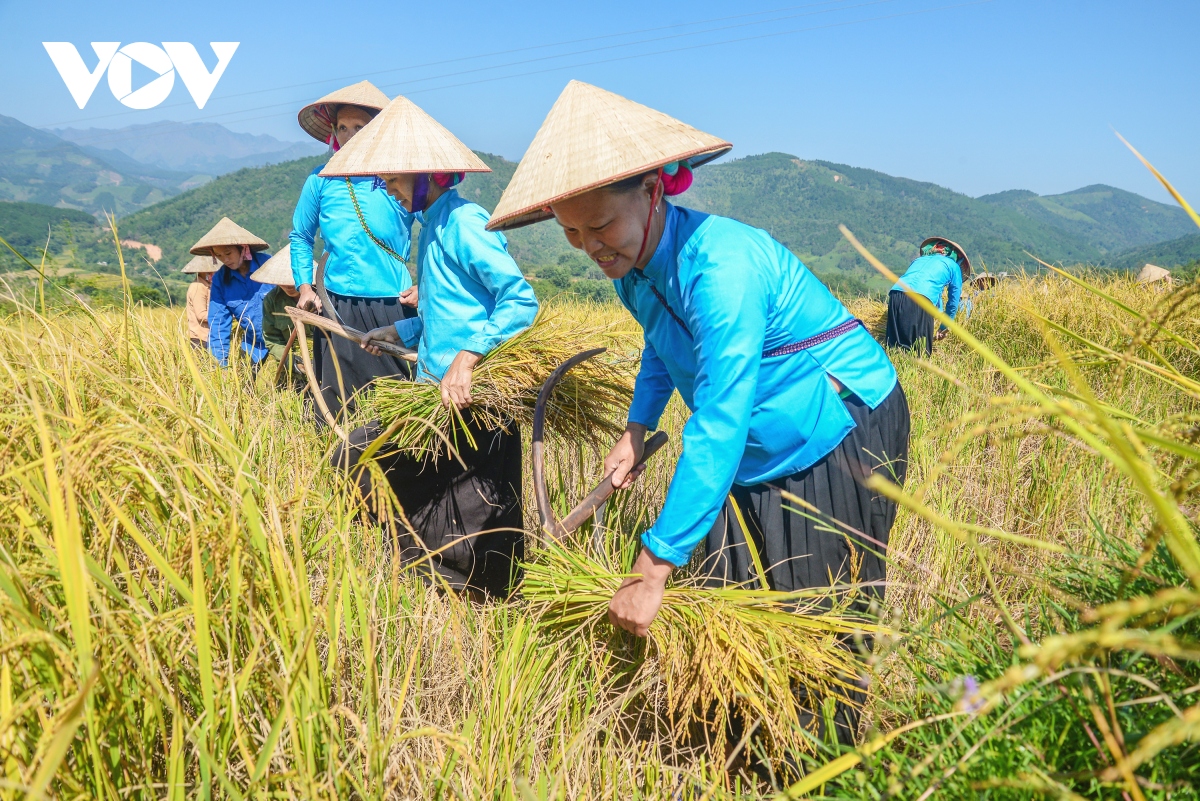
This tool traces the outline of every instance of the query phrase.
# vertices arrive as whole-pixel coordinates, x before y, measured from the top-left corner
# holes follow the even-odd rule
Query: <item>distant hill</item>
[[[1073,263],[1098,261],[1103,255],[1098,245],[1009,208],[983,202],[936,185],[887,175],[881,172],[822,161],[805,161],[783,153],[768,153],[698,169],[694,187],[681,201],[695,208],[733,217],[768,231],[800,256],[810,268],[822,275],[862,282],[878,290],[887,285],[852,249],[837,229],[843,223],[888,266],[899,272],[915,257],[918,243],[931,234],[945,235],[963,244],[979,267],[997,268],[1032,262],[1025,250],[1047,260]]]
[[[0,201],[0,233],[11,245],[51,280],[46,289],[52,306],[72,301],[72,297],[83,297],[92,305],[120,306],[123,296],[120,265],[111,231],[94,216],[82,211],[25,202]],[[122,247],[134,300],[152,303],[178,302],[184,295],[188,277],[178,274],[160,275],[145,250],[127,245]],[[0,271],[5,291],[12,290],[29,298],[39,274],[6,248],[0,246]],[[43,266],[41,249],[48,244],[47,255]]]
[[[1200,261],[1200,231],[1183,237],[1135,249],[1117,256],[1107,265],[1117,269],[1130,270],[1137,270],[1149,263],[1169,269],[1190,265]],[[1196,230],[1194,224],[1191,229]]]
[[[13,118],[0,115],[0,200],[24,201],[83,210],[96,215],[109,210],[121,215],[166,199],[201,181],[189,173],[172,172],[130,163],[114,165],[50,133],[30,127]]]
[[[980,197],[979,201],[1012,209],[1031,220],[1037,220],[1074,235],[1096,246],[1105,256],[1149,244],[1184,236],[1195,230],[1195,226],[1182,209],[1156,202],[1127,191],[1104,185],[1093,185],[1060,195],[1040,196],[1028,191],[1016,190]]]
[[[116,164],[121,156],[147,166],[170,171],[196,173],[218,176],[244,168],[278,163],[321,154],[327,147],[313,140],[287,142],[268,135],[255,135],[235,132],[215,123],[159,122],[116,129],[56,129],[52,132],[63,139],[81,146],[85,151]]]
[[[57,228],[65,223],[77,228],[82,232],[90,232],[98,223],[92,215],[77,210],[56,208],[40,204],[23,202],[0,202],[0,235],[32,261],[36,261],[34,251],[39,250],[45,245],[51,229]],[[3,251],[0,256],[11,256],[7,249],[0,246]]]
[[[883,291],[889,286],[846,243],[836,227],[843,222],[891,268],[900,273],[915,255],[920,240],[936,232],[954,239],[966,246],[979,270],[1034,264],[1028,252],[1050,262],[1104,264],[1120,241],[1145,241],[1177,230],[1177,210],[1120,190],[1096,186],[1048,198],[1048,205],[1031,193],[1005,193],[977,199],[931,184],[825,161],[805,161],[786,154],[772,152],[698,169],[694,187],[679,200],[689,206],[726,215],[765,229],[799,255],[825,281],[848,292]],[[324,155],[274,165],[240,170],[128,216],[120,222],[122,238],[158,245],[165,255],[155,268],[166,274],[179,268],[190,258],[186,251],[220,216],[227,215],[279,248],[285,243],[299,190],[308,174],[325,159]],[[509,249],[526,272],[562,288],[577,279],[599,279],[600,273],[585,256],[571,248],[557,225],[547,222],[508,233]],[[492,209],[517,165],[496,155],[479,153],[494,172],[469,175],[460,188],[461,195]],[[1067,211],[1049,213],[1051,206]]]
[[[187,250],[224,215],[269,242],[272,252],[284,245],[290,232],[293,213],[304,181],[314,168],[324,163],[324,156],[307,158],[269,166],[243,169],[217,178],[203,186],[131,215],[119,222],[121,237],[157,245],[162,248],[163,256],[160,269],[180,269],[191,257]]]
[[[155,244],[163,248],[165,266],[182,266],[190,257],[186,250],[222,216],[227,216],[268,241],[274,251],[286,243],[296,202],[304,182],[313,169],[326,161],[320,156],[259,168],[241,170],[218,178],[199,188],[125,218],[120,225],[121,236]],[[510,251],[523,264],[548,264],[572,250],[557,226],[541,225],[509,233]],[[492,173],[470,174],[459,188],[461,194],[491,210],[495,205],[517,165],[495,155],[479,152],[480,157],[494,169]]]

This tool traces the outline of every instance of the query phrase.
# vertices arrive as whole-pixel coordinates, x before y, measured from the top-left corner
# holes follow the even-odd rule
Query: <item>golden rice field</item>
[[[891,566],[860,750],[848,750],[793,731],[791,750],[755,767],[682,732],[668,676],[704,667],[712,652],[668,653],[614,632],[599,618],[575,627],[552,626],[527,598],[480,606],[428,588],[391,559],[378,531],[359,522],[351,493],[326,463],[335,439],[307,422],[298,395],[271,387],[267,369],[253,382],[244,364],[223,371],[189,348],[178,310],[16,312],[0,324],[0,798],[184,798],[703,799],[787,797],[896,798],[1195,798],[1200,777],[1200,552],[1195,529],[1200,458],[1200,314],[1192,287],[1170,294],[1118,278],[1093,276],[1094,290],[1055,274],[1013,280],[978,298],[963,334],[941,343],[929,361],[893,354],[913,412],[912,467],[890,548]],[[635,490],[609,507],[605,530],[568,543],[566,561],[539,547],[531,493],[525,509],[535,575],[575,570],[594,587],[627,567],[638,533],[662,502],[685,416],[676,399],[665,420],[673,439]],[[563,508],[598,478],[598,455],[583,445],[551,442],[551,483]],[[604,325],[613,340],[635,352],[640,336],[622,308],[563,303],[559,314]],[[682,581],[678,613],[704,621],[703,600]],[[877,325],[883,305],[859,300],[854,312]]]

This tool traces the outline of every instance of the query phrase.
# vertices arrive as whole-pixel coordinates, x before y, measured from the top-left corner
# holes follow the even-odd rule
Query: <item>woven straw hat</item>
[[[224,217],[189,250],[191,254],[212,256],[211,248],[215,246],[249,246],[252,251],[256,252],[265,250],[269,247],[268,243],[238,225],[228,218]]]
[[[1137,279],[1138,283],[1153,283],[1163,281],[1171,282],[1173,280],[1170,271],[1161,267],[1147,263],[1138,274]]]
[[[411,173],[491,172],[490,168],[464,144],[434,119],[404,96],[398,96],[369,124],[333,156],[319,175],[323,177]]]
[[[260,267],[249,275],[250,279],[260,283],[278,285],[294,285],[295,280],[291,268],[290,243],[272,256]]]
[[[553,217],[547,209],[551,204],[684,159],[697,167],[731,150],[731,143],[698,130],[667,115],[597,87],[572,80],[559,96],[518,166],[487,226],[489,230],[511,229]]]
[[[965,267],[965,276],[970,276],[972,269],[969,258],[965,250],[957,243],[944,237],[938,237],[937,236],[927,238],[919,245],[918,252],[924,249],[926,245],[938,242],[942,242],[948,245],[958,252],[962,258],[962,263]]]
[[[298,123],[304,131],[323,143],[327,143],[332,133],[332,124],[321,119],[319,108],[324,105],[334,107],[344,105],[353,105],[378,111],[386,107],[389,102],[388,96],[368,81],[364,80],[353,85],[337,90],[302,108],[298,115]]]
[[[194,274],[216,272],[222,265],[211,256],[205,255],[199,255],[193,257],[185,266],[181,271],[186,274]]]

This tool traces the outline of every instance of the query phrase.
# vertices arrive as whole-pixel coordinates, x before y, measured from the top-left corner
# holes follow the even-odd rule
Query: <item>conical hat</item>
[[[1153,283],[1161,281],[1171,281],[1172,279],[1170,271],[1161,267],[1147,263],[1138,274],[1137,279],[1138,283]]]
[[[321,106],[330,106],[353,105],[378,111],[386,107],[389,102],[388,96],[368,81],[364,80],[353,85],[337,90],[302,108],[298,115],[298,123],[304,131],[323,143],[327,143],[332,133],[332,127],[330,123],[323,120],[318,112]]]
[[[239,226],[227,217],[224,217],[188,251],[195,255],[212,255],[211,248],[215,246],[240,246],[247,245],[255,252],[267,249],[269,245],[265,241]]]
[[[919,245],[919,252],[923,250],[926,245],[938,242],[943,242],[950,246],[960,254],[962,258],[962,262],[965,267],[965,275],[970,276],[972,269],[970,261],[964,248],[955,242],[944,237],[938,237],[937,236],[927,238]]]
[[[684,159],[696,167],[729,151],[733,145],[660,112],[594,86],[572,80],[559,96],[518,166],[487,226],[489,230],[511,229],[553,217],[546,208],[554,203]]]
[[[369,124],[359,131],[349,143],[335,154],[321,172],[321,176],[345,176],[405,173],[460,172],[490,172],[490,168],[464,144],[434,119],[404,96],[398,96]]]
[[[186,274],[192,274],[216,272],[222,266],[212,256],[206,255],[199,255],[193,257],[181,271]]]
[[[264,284],[283,285],[294,285],[295,281],[291,266],[290,243],[272,256],[260,267],[249,275],[250,279]]]

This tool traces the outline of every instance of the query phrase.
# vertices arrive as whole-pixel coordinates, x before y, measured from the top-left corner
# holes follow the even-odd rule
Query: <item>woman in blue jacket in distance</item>
[[[323,281],[333,308],[325,311],[344,324],[364,331],[415,316],[416,294],[406,263],[410,250],[411,215],[398,204],[373,177],[321,176],[319,166],[305,181],[294,214],[290,239],[294,282],[300,293],[298,307],[322,312],[322,302],[314,288],[313,247],[318,230],[325,245]],[[314,367],[327,407],[337,414],[344,404],[349,412],[355,407],[353,396],[379,377],[411,374],[407,363],[386,354],[368,354],[347,340],[319,333],[314,347]],[[327,142],[335,153],[349,142],[390,100],[367,80],[331,93],[302,109],[298,117],[301,128],[320,141]]]
[[[193,255],[212,256],[222,264],[212,278],[208,308],[209,350],[222,366],[228,366],[233,346],[232,340],[233,324],[237,323],[242,339],[241,348],[250,358],[254,371],[269,353],[262,335],[262,298],[271,288],[250,279],[249,275],[263,265],[270,256],[266,242],[227,218],[223,218],[189,250]]]
[[[421,222],[417,267],[419,298],[418,316],[371,330],[362,346],[371,353],[379,352],[375,342],[401,343],[418,351],[416,380],[439,382],[444,403],[461,409],[477,448],[459,440],[458,458],[390,452],[376,459],[421,542],[400,531],[401,559],[412,560],[443,548],[430,565],[451,587],[478,596],[508,596],[519,577],[518,565],[524,553],[521,483],[522,454],[519,430],[515,423],[498,430],[484,430],[470,420],[472,371],[482,356],[532,324],[538,310],[536,296],[507,250],[505,237],[485,230],[488,214],[483,208],[462,198],[454,187],[468,171],[489,172],[489,168],[461,142],[406,98],[398,97],[325,167],[323,175],[376,175],[386,182],[387,190]],[[351,468],[364,498],[371,499],[374,492],[370,471],[356,464],[364,449],[383,432],[379,422],[356,429],[334,455],[335,463]]]
[[[971,274],[971,264],[963,248],[951,240],[939,237],[929,237],[921,243],[918,258],[914,260],[889,292],[886,340],[888,346],[911,350],[924,350],[927,356],[931,354],[933,341],[943,339],[948,329],[943,325],[935,336],[933,317],[918,305],[908,292],[922,295],[951,318],[955,317],[960,306],[964,282]]]
[[[647,431],[656,428],[672,391],[678,391],[692,413],[683,430],[683,449],[659,517],[642,536],[643,549],[609,605],[612,623],[644,637],[661,607],[667,577],[704,544],[704,572],[716,583],[755,583],[752,553],[726,500],[730,493],[744,515],[771,589],[790,591],[856,580],[863,584],[858,609],[882,595],[888,534],[895,518],[895,505],[862,485],[870,474],[905,480],[910,414],[895,371],[882,348],[799,260],[765,232],[730,219],[673,206],[663,198],[687,190],[693,168],[728,151],[731,145],[665,115],[598,88],[572,81],[560,96],[525,155],[488,224],[495,231],[555,218],[571,244],[591,257],[614,282],[619,298],[644,329],[644,349],[625,431],[604,462],[618,489],[635,481]],[[846,526],[845,533],[785,509],[782,491],[794,494]],[[838,738],[850,742],[857,730],[857,709],[839,703],[836,721]],[[862,559],[857,577],[850,566]]]

